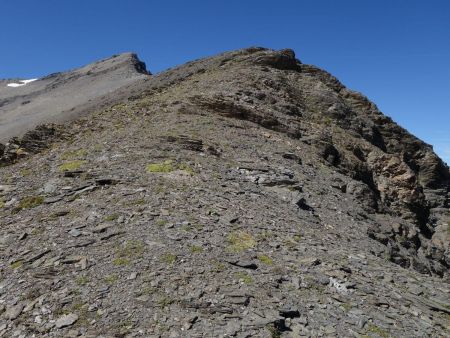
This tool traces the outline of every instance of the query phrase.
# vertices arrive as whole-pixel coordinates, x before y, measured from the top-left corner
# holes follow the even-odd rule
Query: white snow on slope
[[[9,87],[20,87],[25,85],[31,82],[38,80],[39,79],[30,79],[28,80],[20,80],[19,83],[10,83],[6,85]]]

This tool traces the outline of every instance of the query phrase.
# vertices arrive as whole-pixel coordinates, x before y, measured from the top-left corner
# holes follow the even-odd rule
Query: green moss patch
[[[18,206],[15,208],[13,212],[16,213],[23,209],[27,209],[34,208],[40,205],[44,202],[44,197],[40,196],[27,196],[20,201]]]
[[[147,172],[152,173],[168,173],[172,172],[176,170],[182,170],[186,172],[191,175],[195,174],[194,173],[193,169],[188,165],[184,163],[178,164],[171,160],[167,160],[161,163],[156,163],[148,164],[146,168]]]
[[[258,257],[259,261],[260,261],[264,264],[269,265],[273,265],[273,261],[269,256],[265,255],[259,255]]]
[[[21,169],[20,171],[20,175],[23,177],[27,177],[31,175],[32,173],[33,172],[29,169]]]
[[[72,171],[77,170],[87,163],[87,161],[83,160],[74,160],[76,161],[72,161],[66,162],[62,164],[58,167],[58,170],[62,172],[67,171]]]
[[[255,247],[257,243],[256,241],[251,234],[248,233],[243,231],[234,231],[228,235],[228,241],[230,245],[228,247],[228,251],[235,252],[239,252],[247,250]]]
[[[243,283],[248,285],[253,283],[253,279],[252,278],[248,273],[244,272],[236,272],[234,275],[236,279],[241,280]]]
[[[119,247],[116,251],[116,256],[112,263],[117,266],[129,265],[133,259],[137,259],[142,257],[144,252],[144,246],[143,242],[136,240],[130,240],[125,243]]]
[[[17,261],[12,263],[11,266],[12,269],[16,269],[20,268],[23,264],[24,263],[20,260]]]
[[[368,331],[372,333],[376,334],[381,337],[385,338],[389,338],[390,336],[390,334],[386,331],[379,327],[371,323],[369,323],[368,326]]]
[[[117,220],[119,218],[119,214],[114,213],[114,214],[109,215],[105,217],[105,221],[109,221],[109,222]]]
[[[86,276],[79,276],[76,280],[76,284],[80,286],[86,285],[89,281],[89,278]]]
[[[85,158],[87,154],[87,151],[84,149],[78,149],[80,150],[68,151],[65,152],[59,157],[63,160],[71,160],[76,159]]]
[[[162,262],[163,262],[169,265],[173,265],[177,259],[177,256],[175,254],[171,253],[164,253],[161,258]]]
[[[107,283],[109,285],[114,285],[118,280],[119,279],[117,275],[115,274],[111,274],[113,275],[109,275],[104,278],[105,283]]]
[[[191,254],[192,253],[199,253],[203,252],[203,248],[200,246],[198,246],[194,245],[190,247]]]
[[[113,264],[117,266],[126,265],[130,264],[130,260],[126,258],[122,257],[118,257],[113,260]]]
[[[167,160],[161,163],[155,163],[147,165],[147,172],[154,173],[168,173],[173,171],[177,169],[176,168],[173,164],[173,161],[171,160]]]

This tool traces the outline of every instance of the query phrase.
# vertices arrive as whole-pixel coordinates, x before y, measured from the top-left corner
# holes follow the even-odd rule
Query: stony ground
[[[296,61],[289,51],[278,52],[250,49],[192,63],[158,75],[137,97],[61,127],[47,149],[33,155],[17,142],[5,148],[14,163],[0,168],[0,336],[15,337],[448,337],[450,325],[450,287],[448,280],[448,170],[423,143],[415,143],[414,152],[403,152],[408,161],[399,160],[384,129],[370,139],[351,131],[351,121],[340,127],[334,119],[341,113],[361,115],[365,108],[355,108],[332,93],[330,78],[319,80],[326,75]],[[337,114],[319,118],[324,102]],[[300,99],[291,88],[300,88],[304,99]],[[362,158],[357,164],[346,151]],[[401,141],[399,146],[408,148],[412,141]],[[365,179],[364,172],[371,173],[372,184]],[[420,169],[411,164],[426,160]],[[358,95],[355,105],[364,102]],[[347,140],[354,147],[346,150]],[[421,219],[425,209],[428,219]]]

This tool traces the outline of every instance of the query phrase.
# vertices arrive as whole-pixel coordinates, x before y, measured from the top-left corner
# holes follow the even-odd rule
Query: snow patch
[[[6,85],[9,87],[14,87],[12,88],[19,87],[23,86],[31,82],[38,80],[39,79],[30,79],[26,80],[20,80],[19,83],[10,83]]]

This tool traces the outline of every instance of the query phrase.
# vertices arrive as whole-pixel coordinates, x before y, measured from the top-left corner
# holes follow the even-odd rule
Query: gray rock
[[[73,313],[69,313],[71,314],[64,315],[60,317],[56,320],[55,325],[58,328],[62,328],[70,326],[74,324],[78,319],[78,315]]]
[[[82,235],[80,234],[82,234],[80,230],[76,229],[71,229],[69,232],[69,234],[73,237],[78,237]]]
[[[12,306],[10,306],[6,307],[6,310],[3,315],[5,318],[10,320],[14,320],[18,318],[22,312],[24,308],[24,304],[23,303],[19,303],[19,304]]]

